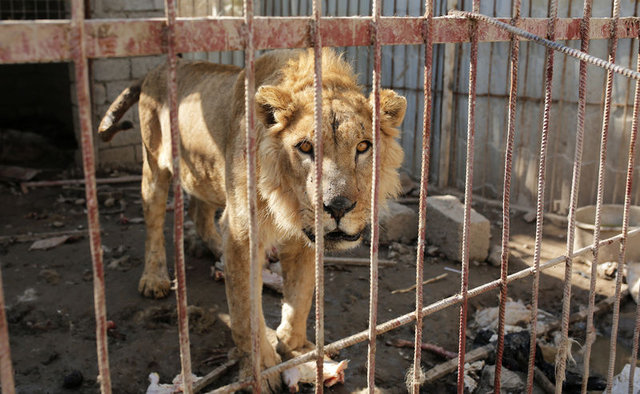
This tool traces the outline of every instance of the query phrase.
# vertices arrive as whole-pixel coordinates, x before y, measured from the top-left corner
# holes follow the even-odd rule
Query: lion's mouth
[[[361,238],[363,231],[361,231],[355,234],[349,234],[343,231],[337,229],[325,234],[325,241],[336,242],[342,241],[353,242],[358,240]],[[304,234],[313,242],[315,242],[315,235],[312,229],[303,229]]]

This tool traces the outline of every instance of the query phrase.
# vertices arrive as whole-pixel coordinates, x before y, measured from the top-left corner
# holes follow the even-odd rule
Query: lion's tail
[[[131,106],[138,102],[140,95],[142,82],[141,80],[136,82],[121,92],[121,93],[111,105],[102,119],[98,129],[98,134],[103,141],[108,142],[120,131],[133,128],[132,122],[128,121],[118,122]]]

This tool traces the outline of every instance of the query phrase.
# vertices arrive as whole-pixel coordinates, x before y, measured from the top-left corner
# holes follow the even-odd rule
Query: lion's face
[[[360,243],[364,230],[370,224],[373,156],[372,105],[359,91],[324,90],[323,95],[323,110],[322,123],[323,139],[322,194],[324,241],[326,249],[344,249],[354,247]],[[259,192],[267,201],[269,211],[277,226],[289,235],[306,238],[309,242],[314,243],[315,162],[313,96],[311,90],[294,95],[273,86],[261,87],[256,97],[259,117],[268,128],[260,142],[259,152],[260,170]],[[386,89],[381,96],[381,126],[379,202],[384,206],[386,199],[397,194],[398,182],[397,170],[402,161],[402,151],[395,138],[398,132],[396,128],[402,121],[406,106],[406,99]]]

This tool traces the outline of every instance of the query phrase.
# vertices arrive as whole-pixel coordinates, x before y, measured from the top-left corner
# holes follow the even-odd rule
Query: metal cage
[[[423,317],[459,304],[458,392],[463,393],[468,299],[493,289],[500,289],[500,311],[496,360],[502,360],[508,283],[533,275],[528,392],[533,386],[539,272],[557,266],[565,266],[561,334],[564,345],[567,341],[570,322],[571,276],[574,256],[592,253],[597,262],[599,247],[620,240],[619,274],[625,264],[625,242],[630,234],[640,230],[629,230],[629,209],[631,201],[639,116],[640,88],[636,86],[629,148],[622,233],[610,239],[599,239],[613,73],[640,81],[640,61],[635,71],[615,64],[617,42],[621,38],[636,38],[640,32],[640,19],[620,16],[620,0],[614,0],[613,17],[591,18],[591,0],[585,0],[582,18],[558,18],[556,0],[551,0],[548,18],[522,18],[520,0],[513,2],[513,16],[499,19],[480,14],[480,0],[473,0],[472,11],[453,11],[447,16],[434,17],[432,0],[425,0],[425,14],[420,17],[381,17],[381,1],[373,1],[372,16],[322,17],[321,1],[314,0],[311,17],[254,17],[254,1],[244,0],[244,16],[176,18],[176,0],[166,0],[166,18],[91,20],[85,19],[84,0],[73,0],[70,20],[0,21],[0,63],[74,61],[92,262],[99,378],[102,393],[112,393],[106,332],[105,281],[96,195],[93,125],[91,121],[88,60],[93,58],[168,54],[168,80],[174,173],[179,173],[177,138],[176,53],[204,51],[245,50],[248,166],[251,225],[252,281],[258,276],[254,112],[254,51],[273,48],[314,47],[315,67],[316,161],[315,162],[316,185],[321,185],[322,151],[320,137],[321,71],[318,60],[323,46],[373,46],[372,90],[375,98],[369,329],[328,344],[325,343],[323,317],[323,237],[316,237],[316,350],[262,372],[259,366],[256,291],[252,292],[253,378],[216,389],[216,392],[229,392],[251,386],[259,393],[260,374],[282,371],[294,365],[317,359],[316,391],[322,392],[322,355],[366,340],[368,342],[368,391],[373,392],[376,360],[376,335],[407,324],[415,324],[415,350],[411,391],[419,393]],[[419,237],[417,245],[415,311],[384,322],[377,322],[378,236],[379,235],[377,191],[379,168],[379,122],[381,49],[383,45],[424,45],[424,122],[422,128]],[[434,44],[470,42],[468,124],[466,137],[465,220],[462,245],[462,273],[459,293],[425,306],[422,291],[425,242],[427,180],[431,155],[432,57]],[[507,137],[505,143],[503,190],[501,278],[469,289],[469,222],[472,202],[478,42],[511,42]],[[544,108],[539,156],[534,266],[508,275],[512,162],[516,114],[519,44],[522,39],[546,46]],[[554,54],[559,52],[580,60],[579,98],[574,163],[568,217],[566,254],[542,263],[541,252]],[[607,70],[599,167],[594,245],[574,251],[575,217],[582,163],[588,63]],[[174,232],[180,350],[185,393],[195,392],[192,384],[183,250],[183,199],[179,176],[174,178]],[[0,279],[0,374],[3,393],[15,393],[8,330]],[[618,327],[622,274],[617,275],[607,389],[611,390]],[[594,335],[595,264],[593,264],[587,324],[586,354],[589,354]],[[588,55],[590,39],[610,40],[608,61]],[[561,346],[557,366],[556,392],[561,392],[567,356],[566,346]],[[635,325],[630,385],[632,385],[638,350],[639,325]],[[557,43],[558,40],[581,40],[580,51]],[[495,392],[500,391],[501,362],[496,362]],[[316,232],[320,231],[322,207],[315,206]],[[320,186],[316,187],[316,201],[322,201]],[[585,380],[589,371],[586,357]]]

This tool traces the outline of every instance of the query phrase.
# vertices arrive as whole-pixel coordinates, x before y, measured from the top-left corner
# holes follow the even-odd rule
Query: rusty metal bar
[[[546,53],[547,58],[546,61],[544,90],[545,92],[543,122],[540,147],[540,160],[538,170],[537,197],[536,210],[536,232],[534,252],[534,274],[532,286],[531,324],[531,334],[527,381],[527,392],[531,394],[533,390],[533,385],[534,367],[536,347],[537,315],[539,290],[540,260],[544,214],[544,202],[546,167],[548,135],[552,100],[552,85],[554,52],[552,48],[547,48]],[[550,4],[550,14],[547,39],[551,40],[555,40],[555,25],[557,18],[557,0],[552,0]]]
[[[247,174],[247,188],[249,219],[250,293],[251,354],[253,387],[254,393],[260,393],[261,389],[260,373],[261,369],[260,329],[261,319],[261,293],[262,289],[261,272],[261,262],[262,256],[259,256],[258,237],[257,200],[256,173],[256,152],[257,146],[255,128],[255,79],[254,60],[255,56],[254,45],[255,34],[253,24],[254,15],[253,0],[244,0],[244,21],[245,33],[244,37],[245,59],[245,107]]]
[[[563,301],[561,330],[562,336],[556,360],[556,393],[561,394],[565,377],[569,338],[568,334],[569,326],[572,283],[573,260],[571,256],[574,248],[576,221],[576,212],[578,200],[581,171],[584,140],[584,130],[586,101],[587,63],[581,59],[579,73],[579,90],[576,137],[574,159],[567,229],[566,255],[565,272],[563,287]],[[591,15],[591,0],[585,0],[583,10],[583,22],[581,26],[581,51],[585,53],[589,52],[589,39],[588,34]]]
[[[630,140],[624,205],[624,209],[622,231],[622,238],[620,246],[620,254],[617,266],[616,283],[616,288],[615,292],[616,298],[613,309],[613,321],[611,335],[610,357],[615,357],[615,347],[617,343],[617,335],[619,319],[621,278],[626,265],[625,256],[626,247],[626,242],[628,238],[629,218],[629,208],[631,204],[631,199],[638,132],[638,126],[640,114],[640,82],[637,82],[635,91],[631,135]],[[634,378],[636,366],[639,343],[640,327],[640,305],[639,303],[636,312],[636,321],[633,338],[632,353],[630,363],[629,380],[629,392],[633,394],[634,386]],[[613,364],[610,363],[607,379],[607,393],[611,392],[613,377]],[[640,48],[639,46],[637,61],[637,70],[640,71]]]
[[[369,336],[369,331],[365,330],[334,342],[324,347],[326,353],[336,353],[341,350],[367,340]],[[262,371],[263,376],[274,373],[278,373],[297,365],[314,359],[316,355],[315,350]],[[461,295],[457,294],[433,303],[423,308],[421,314],[423,318],[454,305],[461,303],[462,299]],[[414,311],[380,324],[376,328],[376,333],[379,335],[414,321],[416,316]],[[473,298],[492,290],[499,288],[502,279],[498,279],[469,290],[467,298]],[[233,392],[248,386],[250,382],[246,380],[221,387],[209,393],[226,393]],[[507,283],[526,278],[536,271],[536,267],[529,267],[507,276]],[[560,256],[539,265],[539,271],[543,271],[557,266],[566,260],[566,256]],[[600,241],[599,246],[601,247],[618,242],[622,239],[622,234]],[[572,258],[583,255],[593,250],[593,246],[587,246],[573,252]],[[628,237],[640,233],[640,227],[628,232]]]
[[[419,207],[419,223],[416,256],[416,294],[414,355],[412,380],[410,388],[413,394],[419,394],[422,380],[421,355],[422,351],[421,347],[423,334],[423,321],[421,313],[423,305],[423,288],[424,258],[426,242],[426,225],[428,182],[430,163],[430,157],[432,102],[432,80],[433,46],[431,33],[433,16],[433,0],[425,0],[424,31],[424,56],[424,95],[423,118],[422,149],[421,177]]]
[[[604,181],[606,170],[607,145],[612,99],[613,76],[613,71],[608,71],[606,82],[600,149],[596,206],[596,212],[594,224],[593,243],[594,246],[590,280],[589,299],[587,321],[585,331],[585,341],[583,361],[584,365],[583,370],[583,378],[581,392],[586,394],[589,374],[589,370],[592,345],[595,341],[596,337],[596,332],[594,324],[594,315],[598,260],[599,242],[600,238],[601,214],[603,201]],[[617,22],[619,20],[620,8],[619,0],[614,0],[613,13],[613,19],[611,23],[611,29],[610,48],[608,60],[615,63],[618,40],[616,33]],[[610,353],[610,363],[612,358]]]
[[[86,20],[84,33],[87,57],[92,58],[155,55],[164,53],[165,49],[162,37],[165,21],[164,17],[143,19],[108,19]],[[72,60],[70,21],[64,20],[33,22],[19,21],[0,21],[0,63],[50,62]],[[176,43],[176,52],[219,51],[244,50],[244,19],[240,17],[200,18],[178,18],[175,25]],[[254,49],[309,47],[312,43],[308,18],[254,17]],[[371,29],[370,17],[323,17],[321,31],[324,46],[370,46]],[[423,45],[423,17],[381,17],[379,25],[379,40],[382,45]],[[469,42],[470,19],[440,15],[432,19],[432,40],[433,44]],[[581,18],[558,18],[556,30],[556,40],[579,40]],[[509,42],[511,32],[492,25],[482,25],[478,32],[478,42]],[[516,26],[536,36],[546,36],[547,28],[547,18],[521,18]],[[640,31],[640,23],[636,17],[620,18],[617,30],[618,38],[636,38]],[[593,18],[589,35],[591,39],[608,39],[610,35],[610,18]],[[496,18],[502,23],[509,24],[510,18]],[[535,39],[524,36],[524,40]]]
[[[629,78],[640,80],[640,73],[593,56],[587,54],[577,50],[557,43],[549,39],[544,39],[540,37],[502,22],[497,19],[476,13],[471,13],[463,11],[452,11],[452,14],[462,16],[492,24],[513,33],[529,39],[546,47],[560,52],[564,54],[592,64],[604,69],[613,71]],[[546,34],[552,34],[551,28]]]
[[[476,85],[477,71],[478,41],[478,28],[477,23],[471,23],[470,28],[471,43],[470,50],[469,77],[468,88],[469,93],[468,102],[468,113],[466,155],[465,189],[464,204],[464,221],[462,239],[462,258],[461,265],[462,269],[461,278],[460,292],[462,299],[459,315],[458,365],[457,390],[458,394],[464,393],[464,371],[466,348],[467,304],[469,272],[469,240],[471,205],[473,190],[473,172],[475,128]],[[480,6],[480,0],[473,0],[472,8],[474,13],[479,12]]]
[[[175,25],[176,15],[175,0],[165,0],[165,5],[167,25],[167,55],[168,65],[167,86],[170,124],[174,203],[174,229],[173,233],[174,243],[174,255],[175,273],[177,285],[176,290],[176,296],[182,381],[184,393],[193,394],[191,367],[190,346],[188,322],[186,281],[184,247],[184,202],[180,176],[180,135],[178,115],[177,70],[177,55],[175,47]]]
[[[0,268],[0,379],[2,390],[2,394],[15,394],[15,390],[14,373],[12,364],[9,339],[8,326],[6,317],[3,284],[2,273]]]
[[[372,41],[374,62],[372,78],[373,114],[372,124],[373,138],[373,151],[371,201],[371,234],[370,257],[371,261],[370,270],[369,328],[367,365],[368,387],[369,394],[373,394],[375,389],[375,367],[377,312],[378,306],[378,259],[379,239],[378,200],[380,165],[380,100],[381,56],[381,45],[379,28],[381,0],[373,0],[372,6],[371,33],[370,37]]]
[[[96,329],[96,339],[99,379],[102,394],[111,394],[111,380],[109,368],[104,270],[102,255],[97,194],[96,190],[95,165],[89,82],[89,74],[85,39],[84,2],[80,0],[73,0],[72,7],[71,45],[74,64],[80,130],[81,128],[81,140],[88,226],[93,272],[93,282]]]
[[[509,247],[510,223],[510,195],[512,171],[513,151],[515,136],[516,111],[518,82],[519,42],[519,37],[513,34],[511,44],[511,68],[508,113],[508,131],[505,152],[505,162],[503,192],[502,215],[501,266],[500,300],[498,318],[498,339],[496,348],[494,390],[500,393],[502,362],[504,347],[505,315],[508,287],[507,281],[508,273]],[[512,25],[515,25],[520,17],[521,7],[521,0],[516,0],[513,6],[513,12]]]
[[[315,299],[315,328],[316,350],[317,357],[316,362],[316,393],[322,394],[324,386],[323,370],[324,366],[324,261],[323,193],[322,180],[323,158],[322,101],[322,52],[321,17],[322,13],[321,2],[317,0],[313,0],[312,9],[312,24],[314,48],[314,130],[315,158],[314,162],[315,176],[315,202],[314,206],[315,244],[315,282],[316,286]]]

